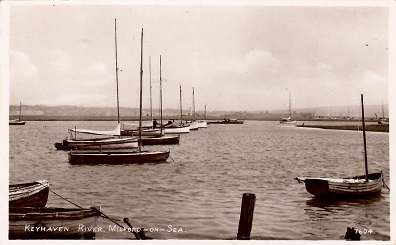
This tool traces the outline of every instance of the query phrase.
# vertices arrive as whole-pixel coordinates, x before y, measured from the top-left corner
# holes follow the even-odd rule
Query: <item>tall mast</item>
[[[384,112],[383,100],[382,102],[382,118],[385,119]]]
[[[361,94],[361,99],[362,115],[362,120],[363,132],[364,148],[365,165],[366,178],[366,182],[368,182],[368,171],[367,156],[366,141],[365,126],[364,109],[363,98],[363,94]]]
[[[152,101],[152,91],[151,76],[151,58],[149,55],[149,70],[150,76],[149,74],[150,80],[150,102],[151,118],[151,122],[153,122],[153,116]]]
[[[289,117],[291,117],[291,92],[289,92]]]
[[[163,118],[162,109],[162,70],[161,65],[162,67],[161,61],[162,63],[161,58],[161,54],[160,56],[160,126],[161,124],[160,129],[161,134],[162,136],[163,126],[162,120],[163,120],[162,116]]]
[[[195,113],[195,99],[194,90],[194,86],[193,88],[193,120],[195,121],[196,120]]]
[[[118,60],[117,53],[117,39],[116,22],[116,18],[115,21],[115,53],[116,59],[115,63],[116,67],[116,83],[117,99],[117,115],[118,123],[120,123],[120,119],[119,104],[119,99],[118,82],[118,63],[117,58]]]
[[[182,93],[181,84],[180,86],[180,119],[182,123]]]
[[[141,38],[141,49],[140,66],[140,108],[139,125],[139,139],[138,147],[139,153],[141,150],[141,145],[142,127],[142,84],[143,70],[142,66],[143,60],[143,29],[142,27]]]
[[[21,102],[20,102],[19,115],[19,121],[21,121]]]
[[[205,104],[205,109],[204,118],[206,121],[206,106]]]

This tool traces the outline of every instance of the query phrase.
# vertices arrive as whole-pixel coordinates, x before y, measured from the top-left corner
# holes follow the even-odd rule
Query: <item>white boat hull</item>
[[[182,126],[182,127],[164,128],[163,129],[165,134],[182,134],[189,133],[190,131],[190,126]]]
[[[198,127],[201,128],[207,128],[207,122],[205,121],[198,121]]]

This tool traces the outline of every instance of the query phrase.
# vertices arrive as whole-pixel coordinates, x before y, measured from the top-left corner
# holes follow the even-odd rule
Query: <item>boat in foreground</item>
[[[104,151],[100,152],[96,151],[70,151],[68,154],[68,159],[71,164],[128,164],[143,163],[158,162],[162,162],[166,161],[169,157],[170,153],[169,151],[137,151],[133,152],[113,151]]]
[[[9,185],[9,207],[44,207],[47,203],[49,191],[49,184],[48,180],[41,180],[39,181],[31,182],[27,183],[15,184]]]
[[[382,190],[382,186],[384,185],[383,176],[382,172],[373,173],[369,174],[368,167],[367,153],[366,144],[365,123],[363,99],[363,94],[361,94],[362,119],[363,133],[364,150],[365,170],[365,175],[358,176],[350,178],[311,178],[299,177],[293,178],[300,182],[304,182],[307,191],[316,197],[323,198],[349,198],[364,197],[375,196],[380,194]]]
[[[311,178],[299,177],[293,178],[300,182],[304,182],[307,191],[316,197],[321,198],[351,198],[367,196],[372,196],[379,195],[381,192],[383,184],[383,177],[382,173],[373,173],[368,175],[368,181],[366,181],[366,175],[352,177],[350,178]]]
[[[32,207],[24,207],[12,208],[9,208],[9,239],[90,239],[94,239],[96,230],[98,217],[101,215],[97,208],[84,209],[68,208]]]

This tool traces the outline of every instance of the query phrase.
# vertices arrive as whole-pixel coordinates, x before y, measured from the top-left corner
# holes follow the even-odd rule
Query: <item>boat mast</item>
[[[117,55],[117,40],[116,23],[116,18],[115,21],[115,53],[116,59],[115,63],[116,67],[116,83],[117,99],[117,115],[118,123],[120,123],[120,119],[119,104],[119,99],[118,82],[118,63],[117,58],[118,60]]]
[[[21,102],[20,102],[19,115],[19,121],[21,121]]]
[[[368,171],[367,156],[366,141],[365,126],[364,109],[363,98],[363,94],[361,94],[361,98],[362,114],[362,119],[363,133],[364,149],[365,165],[366,178],[366,182],[368,182]]]
[[[382,118],[385,119],[384,112],[383,100],[382,102]]]
[[[289,116],[291,119],[291,92],[289,92]]]
[[[163,120],[162,116],[163,118],[162,109],[162,76],[161,65],[162,67],[161,62],[161,54],[160,56],[160,126],[161,124],[160,128],[161,136],[162,136],[163,129],[163,125],[162,120]]]
[[[151,122],[153,122],[153,116],[152,101],[152,91],[151,76],[151,58],[149,55],[149,72],[150,76],[149,74],[150,80],[150,104],[151,118]]]
[[[205,111],[204,116],[204,120],[206,120],[206,104],[205,106]]]
[[[194,86],[193,89],[193,120],[196,121],[195,112],[195,101],[194,90]]]
[[[181,84],[180,86],[180,120],[182,124],[182,93]]]
[[[142,27],[141,38],[141,49],[140,66],[140,108],[139,125],[139,134],[138,149],[140,153],[141,151],[141,145],[142,127],[142,84],[143,70],[142,66],[143,58],[143,29]]]

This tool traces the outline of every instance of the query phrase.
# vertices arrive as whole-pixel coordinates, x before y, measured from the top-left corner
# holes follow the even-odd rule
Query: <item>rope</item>
[[[389,192],[390,190],[390,189],[386,184],[384,180],[384,178],[382,178],[383,187],[384,185],[388,190]],[[383,173],[381,170],[381,174],[383,177]]]
[[[174,160],[170,154],[169,156],[172,160],[174,163]]]
[[[74,203],[69,200],[65,198],[53,191],[48,187],[48,190],[49,188],[49,191],[56,195],[64,200],[65,200],[70,203],[76,206],[81,209],[82,209],[84,208],[78,205],[79,204]],[[45,187],[46,187],[48,186],[43,185],[42,183],[38,182],[39,183]]]
[[[120,227],[125,230],[129,230],[115,221],[121,221],[119,220],[113,219],[107,215],[97,208],[95,207],[91,207],[94,209],[98,212],[100,213],[102,218],[105,218],[109,220]],[[83,209],[84,208],[75,203],[65,198],[53,191],[49,188],[48,188],[51,192],[64,200],[65,200],[70,203],[76,206],[81,209]],[[140,240],[140,238],[138,234],[134,231],[132,227],[129,228],[131,228],[131,232],[134,234],[136,239],[139,240]],[[39,182],[39,183],[45,187],[48,187],[46,186]]]
[[[390,190],[390,189],[386,184],[383,178],[382,183],[383,181],[383,186],[385,186],[388,190],[389,192]]]

